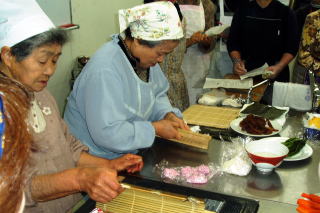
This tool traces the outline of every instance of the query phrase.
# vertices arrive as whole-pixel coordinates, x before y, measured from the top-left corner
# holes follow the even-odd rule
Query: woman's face
[[[145,45],[141,45],[135,38],[133,44],[135,46],[132,50],[132,54],[137,58],[140,60],[139,66],[142,68],[146,69],[150,67],[154,66],[158,63],[162,62],[164,59],[165,55],[166,55],[173,51],[175,47],[179,44],[179,41],[165,41],[160,44],[155,46],[151,48]]]
[[[55,44],[51,44],[49,45],[45,45],[40,47],[36,49],[26,58],[19,62],[14,59],[10,65],[9,69],[11,74],[12,74],[13,78],[17,80],[26,86],[33,91],[38,92],[42,90],[46,87],[48,82],[50,78],[54,73],[56,69],[58,59],[61,54],[61,49],[62,49],[61,45]]]

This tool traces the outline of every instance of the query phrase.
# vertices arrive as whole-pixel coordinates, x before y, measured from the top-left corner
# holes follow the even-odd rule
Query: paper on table
[[[237,79],[220,79],[206,78],[206,81],[203,87],[204,88],[225,88],[244,89],[248,89],[252,87],[253,85],[253,79],[251,78],[243,80]]]
[[[256,76],[261,75],[265,72],[265,70],[269,67],[267,63],[266,62],[263,66],[250,71],[245,74],[240,76],[241,81],[242,80],[247,78]]]
[[[230,27],[230,25],[224,24],[221,25],[212,27],[208,29],[208,30],[204,33],[208,36],[218,35],[222,33],[226,28]]]

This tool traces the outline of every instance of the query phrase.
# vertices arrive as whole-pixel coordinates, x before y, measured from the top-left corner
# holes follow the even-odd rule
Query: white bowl
[[[275,140],[276,141],[264,141],[262,138],[261,140],[251,141],[253,142],[248,142],[245,146],[245,148],[252,162],[257,168],[258,171],[262,173],[269,173],[275,168],[279,166],[287,155],[289,151],[287,147],[281,143]]]

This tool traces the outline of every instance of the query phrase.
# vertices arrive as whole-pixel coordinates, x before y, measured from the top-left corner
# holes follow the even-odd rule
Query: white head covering
[[[0,0],[0,49],[4,46],[12,47],[12,46],[33,36],[49,30],[50,29],[55,27],[54,25],[48,17],[43,11],[35,0]]]
[[[183,37],[183,31],[181,22],[177,11],[174,5],[170,2],[162,1],[150,3],[137,6],[130,9],[119,10],[120,34],[124,31],[130,26],[131,33],[134,38],[141,39],[149,41],[155,41],[166,40],[179,39]]]

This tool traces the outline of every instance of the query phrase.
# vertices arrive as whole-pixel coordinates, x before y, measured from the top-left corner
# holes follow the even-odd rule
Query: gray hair
[[[27,39],[11,47],[11,51],[12,55],[16,57],[16,59],[18,62],[23,60],[31,54],[34,49],[41,47],[45,45],[56,44],[63,46],[68,40],[68,36],[65,30],[59,29],[53,29],[48,31],[47,31],[34,36]]]

